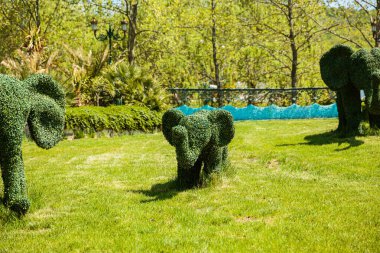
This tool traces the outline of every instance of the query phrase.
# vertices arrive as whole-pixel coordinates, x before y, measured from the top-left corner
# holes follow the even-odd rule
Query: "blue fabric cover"
[[[325,106],[317,104],[313,104],[309,106],[301,106],[294,104],[288,107],[280,107],[275,105],[271,105],[266,107],[259,107],[252,105],[242,108],[237,108],[229,105],[219,108],[215,108],[207,105],[199,108],[192,108],[185,105],[175,108],[181,111],[186,115],[190,115],[197,111],[202,110],[216,110],[221,109],[229,111],[232,115],[235,120],[257,120],[280,119],[296,119],[319,118],[331,118],[338,117],[337,105],[335,103],[330,105]]]

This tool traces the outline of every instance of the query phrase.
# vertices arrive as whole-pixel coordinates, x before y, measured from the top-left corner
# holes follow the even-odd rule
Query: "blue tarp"
[[[288,107],[280,107],[275,105],[271,105],[266,107],[259,107],[252,105],[242,108],[237,108],[229,105],[219,108],[215,108],[207,105],[199,108],[192,108],[185,105],[175,108],[181,111],[186,115],[190,115],[197,111],[202,110],[214,110],[223,109],[229,111],[233,116],[235,120],[257,120],[280,119],[296,119],[319,118],[333,118],[338,116],[337,108],[336,104],[333,104],[325,106],[317,104],[313,104],[309,106],[301,106],[294,104]]]

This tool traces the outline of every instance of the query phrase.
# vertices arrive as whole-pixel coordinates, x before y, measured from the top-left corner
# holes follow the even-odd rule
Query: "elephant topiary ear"
[[[48,149],[56,145],[62,138],[62,133],[64,128],[65,118],[65,105],[64,92],[60,87],[49,75],[38,74],[30,77],[24,81],[30,90],[31,108],[28,119],[28,124],[31,136],[38,146],[42,148]]]
[[[337,45],[333,47],[322,56],[320,60],[320,70],[322,79],[329,88],[335,91],[349,84],[350,82],[349,70],[350,62],[350,57],[354,52],[349,46],[343,45]]]
[[[173,109],[171,109],[164,113],[163,117],[162,118],[163,133],[167,141],[168,141],[173,147],[174,143],[172,139],[172,128],[178,125],[181,119],[185,117],[185,116],[181,111]]]
[[[233,123],[233,118],[230,112],[229,112],[225,110],[216,110],[209,113],[209,121],[213,124],[213,128],[212,132],[215,133],[214,137],[217,144],[220,147],[228,145],[230,143],[234,136],[235,130]]]
[[[350,69],[352,82],[357,89],[361,89],[366,90],[371,89],[372,80],[372,76],[376,69],[376,59],[375,55],[379,54],[378,49],[370,52],[364,49],[360,49],[351,56],[351,62]]]

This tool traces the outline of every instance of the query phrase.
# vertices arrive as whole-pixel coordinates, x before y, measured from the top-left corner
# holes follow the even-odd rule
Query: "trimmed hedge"
[[[75,138],[83,137],[84,134],[90,135],[106,131],[116,134],[131,133],[138,131],[143,132],[152,132],[161,128],[161,112],[153,111],[146,107],[136,106],[117,106],[103,107],[85,106],[81,107],[67,108],[66,115],[66,130],[70,130],[74,131]]]

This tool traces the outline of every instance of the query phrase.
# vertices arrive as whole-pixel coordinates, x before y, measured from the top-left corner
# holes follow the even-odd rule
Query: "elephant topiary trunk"
[[[177,179],[180,187],[190,188],[197,185],[200,181],[200,177],[203,165],[203,172],[207,177],[212,172],[221,170],[227,163],[228,150],[227,146],[234,137],[234,128],[232,115],[227,111],[223,110],[207,111],[199,111],[187,117],[180,111],[173,109],[166,112],[163,116],[163,133],[168,142],[176,148],[177,166]]]
[[[32,139],[36,142],[38,146],[43,148],[48,149],[56,145],[61,139],[64,126],[65,106],[64,92],[60,87],[49,75],[37,74],[31,76],[24,81],[20,81],[6,75],[0,75],[0,164],[4,186],[4,204],[12,210],[21,214],[25,214],[28,210],[30,205],[27,195],[26,182],[24,174],[24,168],[21,148],[24,129],[28,124]]]
[[[339,118],[339,123],[337,131],[343,136],[352,136],[357,134],[360,123],[362,119],[360,90],[364,90],[366,98],[365,102],[369,115],[370,126],[380,128],[380,98],[379,94],[380,78],[380,48],[375,48],[371,50],[360,49],[356,53],[349,47],[345,45],[336,45],[323,55],[320,60],[321,77],[328,87],[337,92],[337,103]]]

